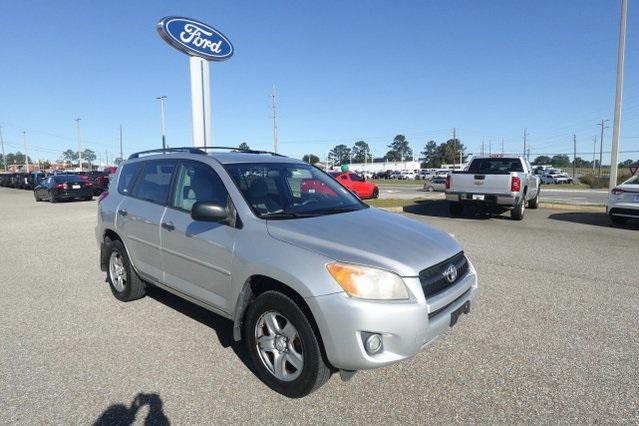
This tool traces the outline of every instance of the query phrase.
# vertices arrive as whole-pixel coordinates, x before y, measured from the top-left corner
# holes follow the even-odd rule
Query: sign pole
[[[209,62],[202,58],[194,56],[189,57],[191,91],[192,111],[193,143],[194,147],[211,146],[211,109],[210,86],[210,73]]]

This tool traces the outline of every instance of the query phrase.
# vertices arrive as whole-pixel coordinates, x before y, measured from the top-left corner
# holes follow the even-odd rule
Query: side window
[[[136,181],[133,191],[133,196],[137,198],[159,204],[166,204],[169,194],[171,179],[173,172],[176,167],[177,160],[157,160],[151,161],[143,162],[142,169],[139,176]]]
[[[118,192],[125,195],[130,195],[133,188],[134,181],[143,163],[137,162],[139,163],[135,163],[124,165],[120,173],[118,184]]]
[[[203,163],[190,161],[181,163],[176,179],[175,189],[171,205],[172,207],[190,212],[193,206],[197,202],[212,202],[221,205],[226,205],[227,201],[228,193],[222,181],[212,168]]]

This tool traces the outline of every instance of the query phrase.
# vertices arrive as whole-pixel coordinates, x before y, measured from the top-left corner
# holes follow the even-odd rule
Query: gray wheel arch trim
[[[233,322],[233,339],[236,341],[240,341],[242,338],[242,327],[244,314],[247,308],[253,299],[254,295],[250,283],[251,277],[245,281],[242,289],[239,294],[237,300],[234,311]]]

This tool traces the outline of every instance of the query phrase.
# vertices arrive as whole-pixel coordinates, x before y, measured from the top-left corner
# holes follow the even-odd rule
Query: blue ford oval
[[[167,42],[175,48],[189,55],[201,57],[207,60],[214,61],[220,61],[225,60],[231,57],[234,51],[232,44],[222,33],[210,26],[189,18],[179,17],[166,17],[158,22],[157,29],[161,37]]]

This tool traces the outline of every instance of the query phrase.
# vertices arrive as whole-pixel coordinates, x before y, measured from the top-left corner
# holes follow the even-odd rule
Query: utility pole
[[[598,177],[601,177],[602,157],[603,152],[604,134],[604,129],[609,127],[604,124],[610,120],[604,119],[602,119],[600,123],[597,124],[601,126],[601,128],[600,147],[598,171]]]
[[[29,173],[28,151],[26,136],[26,131],[24,131],[22,132],[23,136],[23,139],[25,151],[25,160],[26,172]]]
[[[597,136],[596,135],[593,139],[593,150],[592,171],[594,175],[595,169],[596,149],[597,140]]]
[[[627,0],[621,0],[621,16],[618,54],[616,90],[615,103],[615,108],[613,122],[613,135],[611,155],[611,164],[609,186],[610,191],[617,185],[618,157],[619,142],[621,127],[621,112],[623,92],[624,63],[625,59],[626,26],[627,20]]]
[[[575,173],[575,169],[577,166],[577,135],[573,134],[572,137],[572,176],[573,180],[576,179]]]
[[[504,138],[502,138],[501,141],[501,153],[503,156],[504,152]]]
[[[278,153],[278,138],[277,117],[276,94],[276,88],[273,84],[272,97],[272,108],[273,130],[273,148],[275,153]]]
[[[81,141],[80,134],[80,118],[76,118],[74,121],[76,122],[77,136],[77,140],[78,150],[77,152],[78,154],[79,168],[81,172],[83,170],[82,165]]]
[[[527,130],[528,129],[524,128],[523,137],[523,154],[525,158],[527,147]]]
[[[166,150],[165,122],[165,110],[164,103],[167,98],[167,97],[163,95],[156,98],[160,101],[161,123],[161,132],[162,148]]]
[[[483,156],[485,155],[484,146],[484,140],[482,140],[481,147],[481,155]]]
[[[2,128],[0,125],[0,143],[2,150],[3,162],[4,170],[7,171],[7,167],[6,158],[4,147],[4,143],[2,135]]]
[[[488,148],[488,152],[489,156],[492,155],[492,141],[493,140],[489,139]]]
[[[36,154],[37,158],[38,170],[42,169],[41,168],[40,160],[39,149],[40,148],[36,147]]]
[[[456,128],[453,128],[453,139],[455,148],[458,153],[461,153],[460,147],[456,137]],[[460,169],[461,167],[461,161],[460,163]]]
[[[105,166],[108,166],[109,162],[109,159],[108,150],[105,150]]]
[[[120,156],[120,161],[121,163],[124,159],[123,158],[122,139],[122,125],[120,124],[119,140]]]

